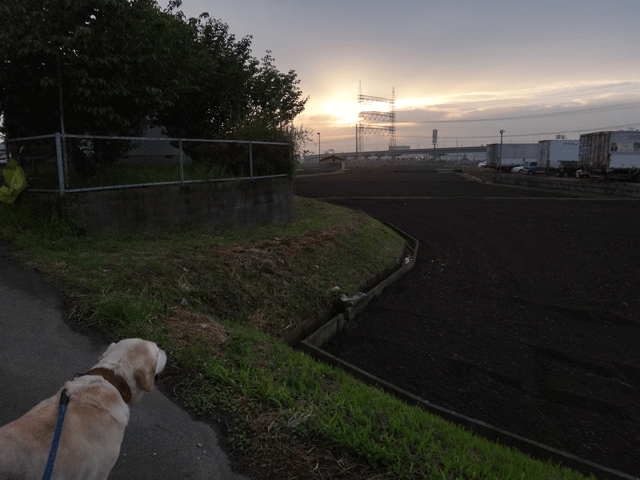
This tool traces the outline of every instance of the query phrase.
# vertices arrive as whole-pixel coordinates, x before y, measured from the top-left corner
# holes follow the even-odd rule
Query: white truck
[[[605,131],[580,135],[579,158],[578,162],[580,168],[595,176],[604,176],[611,179],[631,180],[636,182],[640,180],[640,131],[636,130],[628,131]]]
[[[538,142],[539,146],[539,154],[537,166],[537,171],[543,173],[554,173],[566,176],[577,171],[580,142],[577,140],[557,139],[555,140],[543,140]]]
[[[486,147],[487,157],[486,155],[487,166],[506,172],[510,172],[513,167],[523,165],[528,162],[534,162],[538,160],[538,152],[539,146],[537,143],[533,144],[521,143],[504,143],[502,144],[499,143],[495,144],[488,144]]]

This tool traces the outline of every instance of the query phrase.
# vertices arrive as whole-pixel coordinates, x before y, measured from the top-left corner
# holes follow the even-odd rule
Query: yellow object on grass
[[[11,159],[2,171],[3,177],[4,175],[6,185],[0,186],[0,200],[9,204],[13,204],[18,195],[27,187],[26,178],[24,172],[14,159]]]

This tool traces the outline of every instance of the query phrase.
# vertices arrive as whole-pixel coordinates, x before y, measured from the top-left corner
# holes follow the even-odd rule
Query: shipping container
[[[538,170],[543,171],[547,173],[554,172],[561,162],[578,162],[580,141],[576,140],[557,139],[555,140],[543,140],[539,142]]]
[[[633,130],[629,131],[605,131],[580,135],[579,160],[579,167],[593,175],[602,175],[612,178],[628,179],[637,181],[640,174],[640,131]]]
[[[538,161],[538,151],[539,147],[537,143],[531,144],[520,143],[518,144],[508,143],[498,144],[489,144],[486,146],[487,156],[487,165],[494,168],[501,168],[509,172],[513,166],[523,165],[525,162]]]

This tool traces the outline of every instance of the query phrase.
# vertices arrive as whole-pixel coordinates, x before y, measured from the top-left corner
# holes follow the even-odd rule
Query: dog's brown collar
[[[107,381],[113,385],[119,392],[124,401],[128,404],[131,398],[131,392],[130,388],[125,379],[117,375],[112,371],[105,368],[94,368],[83,375],[92,375],[101,376]]]

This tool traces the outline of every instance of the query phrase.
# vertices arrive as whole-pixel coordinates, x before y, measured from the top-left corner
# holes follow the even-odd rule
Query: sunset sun
[[[359,119],[360,105],[354,102],[337,101],[328,103],[323,106],[323,113],[324,113],[333,117],[332,121],[334,124],[341,125],[356,124]]]

